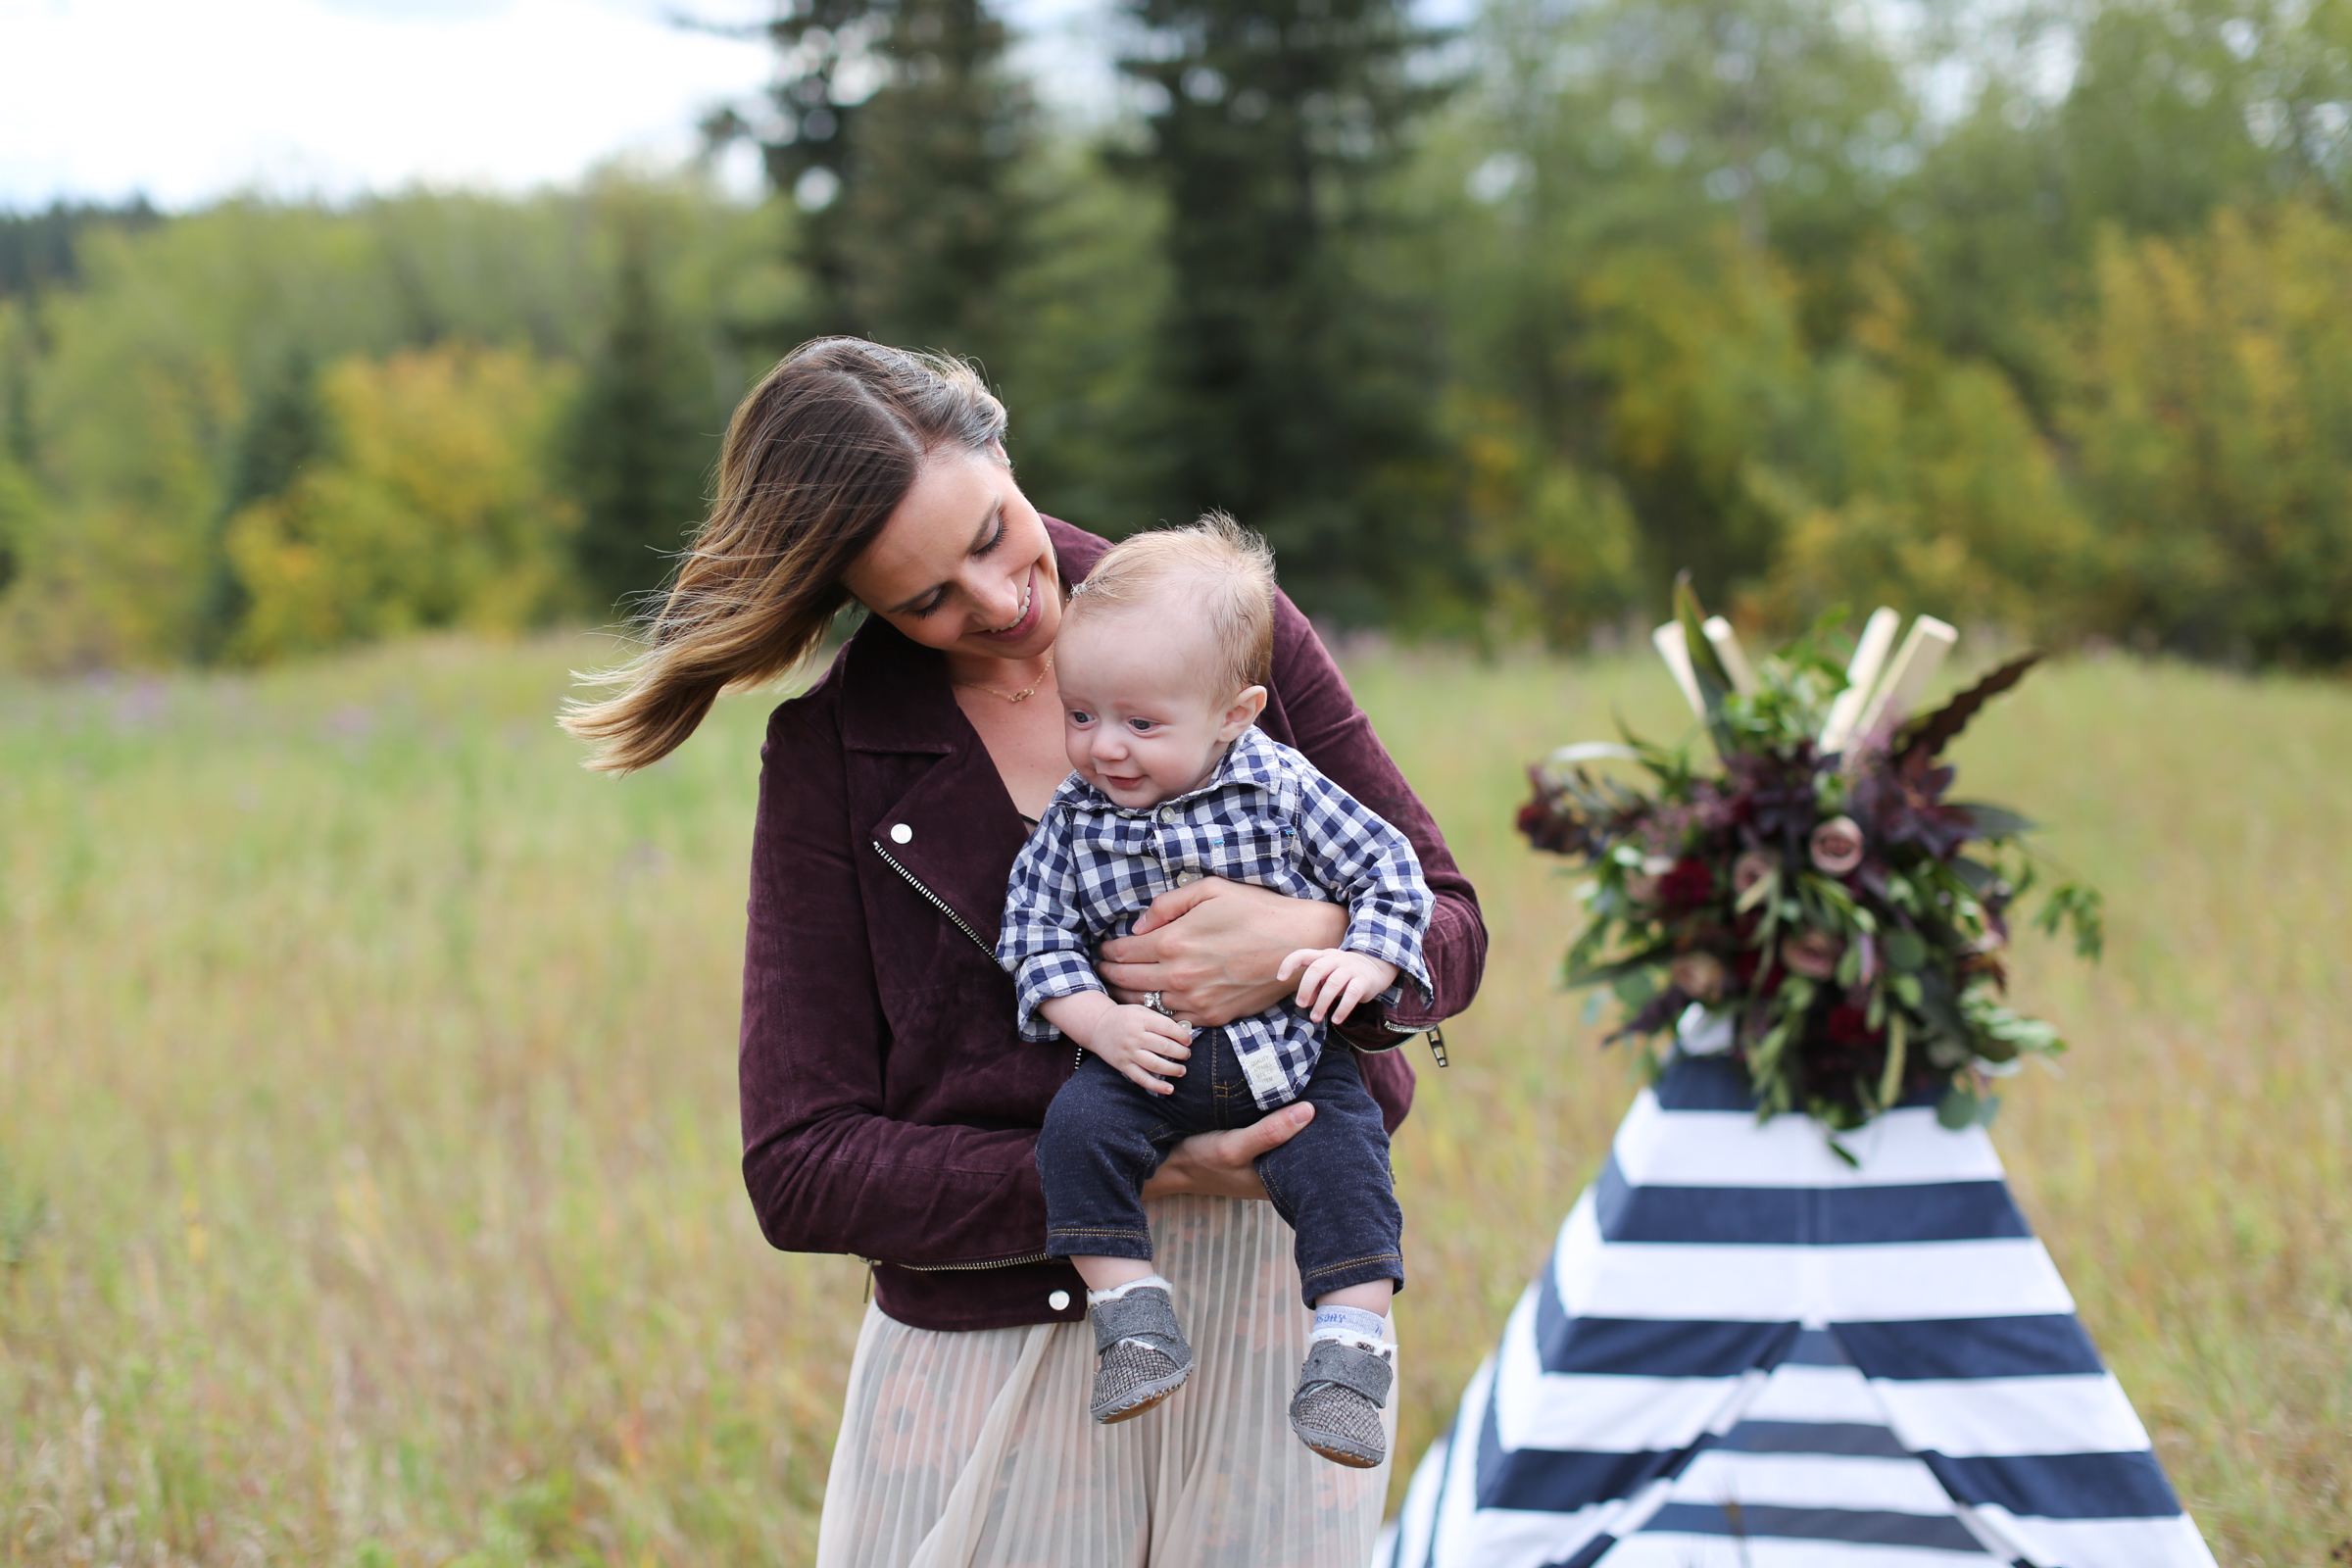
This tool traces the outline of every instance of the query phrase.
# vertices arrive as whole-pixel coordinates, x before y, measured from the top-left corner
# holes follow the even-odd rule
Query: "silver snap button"
[[[1066,1310],[1070,1303],[1070,1295],[1064,1290],[1054,1290],[1049,1297],[1049,1305],[1052,1310],[1058,1311]]]
[[[889,836],[894,843],[904,845],[909,842],[913,835],[909,825],[903,823],[892,825],[889,831]]]

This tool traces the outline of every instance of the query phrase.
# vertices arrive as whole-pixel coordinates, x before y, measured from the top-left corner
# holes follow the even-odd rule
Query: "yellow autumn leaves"
[[[574,600],[566,544],[578,512],[552,484],[545,454],[573,372],[514,350],[456,344],[395,354],[386,360],[346,359],[322,374],[320,392],[329,424],[326,457],[305,467],[284,493],[248,506],[228,523],[227,554],[247,604],[229,652],[257,662],[434,626],[506,634],[542,621]]]

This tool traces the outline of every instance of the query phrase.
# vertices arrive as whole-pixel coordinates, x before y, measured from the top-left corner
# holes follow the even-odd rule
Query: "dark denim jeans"
[[[1150,1095],[1091,1053],[1051,1102],[1037,1148],[1048,1213],[1048,1250],[1056,1256],[1097,1255],[1150,1260],[1153,1253],[1139,1191],[1176,1143],[1196,1133],[1250,1126],[1263,1117],[1222,1028],[1197,1031],[1186,1072],[1169,1096]],[[1299,1100],[1313,1103],[1316,1116],[1291,1140],[1255,1160],[1256,1169],[1281,1217],[1293,1227],[1305,1302],[1348,1286],[1389,1278],[1402,1288],[1401,1214],[1393,1190],[1387,1136],[1379,1107],[1363,1086],[1352,1050],[1336,1039],[1328,1042]]]

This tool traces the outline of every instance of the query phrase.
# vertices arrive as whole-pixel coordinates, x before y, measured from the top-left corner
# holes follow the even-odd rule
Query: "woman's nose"
[[[1009,626],[1017,620],[1021,612],[1023,584],[1021,580],[1001,578],[978,589],[975,596],[979,604],[983,630],[1000,630]]]

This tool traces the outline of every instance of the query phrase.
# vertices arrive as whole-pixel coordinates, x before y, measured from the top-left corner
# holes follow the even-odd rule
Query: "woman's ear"
[[[1216,739],[1223,744],[1233,742],[1255,721],[1266,706],[1268,695],[1266,688],[1260,685],[1252,685],[1243,690],[1228,709],[1216,733]]]

